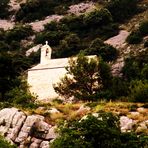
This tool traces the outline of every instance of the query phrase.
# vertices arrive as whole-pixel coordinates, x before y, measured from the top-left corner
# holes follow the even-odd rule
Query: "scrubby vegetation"
[[[68,62],[70,66],[66,68],[67,72],[67,74],[63,79],[62,78],[60,83],[58,83],[54,86],[57,93],[68,98],[74,96],[76,100],[77,99],[82,100],[96,100],[104,98],[105,99],[114,99],[122,97],[128,97],[132,98],[128,101],[141,102],[148,102],[147,97],[148,99],[147,92],[148,79],[147,74],[148,76],[147,65],[148,61],[147,60],[147,51],[142,53],[141,52],[138,56],[134,56],[126,59],[125,64],[122,70],[123,74],[123,76],[122,77],[118,77],[112,76],[111,71],[108,64],[104,62],[103,61],[102,59],[90,60],[87,58],[81,55],[76,59],[72,59]]]
[[[121,133],[119,127],[117,116],[99,111],[112,112],[119,115],[131,116],[131,118],[135,118],[128,114],[129,111],[136,111],[138,107],[147,107],[148,97],[148,42],[145,38],[148,34],[148,21],[139,22],[139,26],[131,32],[127,39],[128,44],[139,44],[144,40],[143,48],[146,50],[132,55],[132,52],[124,59],[125,63],[120,75],[112,76],[111,69],[111,65],[115,63],[118,57],[122,56],[118,50],[112,46],[103,42],[108,38],[118,34],[121,24],[127,21],[142,10],[138,0],[115,0],[105,1],[94,0],[96,3],[96,9],[81,15],[66,15],[58,22],[54,21],[45,25],[45,29],[38,33],[32,30],[31,26],[23,24],[25,22],[30,22],[44,18],[49,15],[54,14],[67,14],[68,7],[72,4],[76,4],[80,2],[86,2],[86,0],[75,0],[71,1],[67,0],[27,0],[26,4],[21,4],[21,8],[16,13],[15,18],[17,22],[13,29],[6,30],[0,29],[0,108],[6,107],[17,106],[25,108],[32,113],[44,115],[47,121],[54,125],[62,120],[69,120],[60,125],[59,136],[53,143],[51,147],[56,148],[67,147],[98,147],[102,148],[107,147],[119,147],[127,148],[125,147],[138,148],[147,147],[147,136],[142,135],[138,135],[134,133]],[[71,104],[60,101],[59,100],[42,106],[35,103],[35,98],[29,93],[27,85],[25,81],[26,70],[35,64],[39,62],[39,51],[26,57],[25,52],[29,48],[23,45],[23,40],[28,40],[33,38],[33,44],[28,47],[31,47],[37,44],[43,43],[48,40],[53,49],[52,58],[60,58],[78,56],[77,58],[71,58],[69,62],[70,66],[66,67],[67,75],[59,83],[54,86],[57,93],[67,99],[66,101],[71,97],[76,104],[72,103]],[[8,5],[9,0],[2,0],[0,3],[0,18],[5,18],[9,16]],[[98,118],[90,115],[84,120],[79,120],[85,115],[92,112],[99,112],[99,115]],[[51,114],[43,109],[47,107],[48,111],[52,107],[57,108],[60,112]],[[147,119],[147,114],[144,112],[137,117],[141,122]],[[89,106],[91,109],[80,112],[77,111],[84,105],[85,107]],[[97,55],[94,59],[85,58],[84,55]],[[124,101],[129,102],[142,102],[142,105],[131,103],[123,103]],[[5,148],[2,137],[2,143],[0,140],[0,145]],[[111,101],[121,101],[121,103],[113,102]],[[9,147],[8,142],[6,147]]]
[[[6,141],[3,136],[0,136],[0,147],[3,148],[16,148],[16,146],[15,145],[11,145],[9,141],[8,143],[7,139]]]
[[[9,8],[8,4],[10,0],[0,0],[0,18],[4,18],[8,17],[9,11],[8,13],[8,8]]]
[[[148,35],[148,20],[146,20],[140,23],[138,28],[137,29],[137,30],[131,32],[129,36],[127,38],[127,42],[130,44],[138,44],[139,43],[144,39],[142,38]]]
[[[51,145],[52,148],[59,148],[63,147],[65,148],[69,148],[73,147],[74,148],[78,147],[83,148],[94,148],[98,147],[102,148],[106,147],[107,148],[119,148],[117,147],[126,148],[128,147],[133,148],[147,147],[148,143],[147,138],[146,136],[137,136],[136,134],[132,133],[121,133],[120,131],[117,117],[112,115],[112,114],[103,113],[99,113],[97,118],[91,115],[87,115],[86,119],[82,119],[79,121],[68,122],[64,122],[60,127],[59,136]]]
[[[79,2],[85,1],[87,0],[80,0],[82,1],[78,0],[69,1],[61,0],[26,0],[28,1],[24,4],[21,4],[21,9],[17,12],[16,16],[16,20],[18,21],[29,22],[35,20],[44,18],[46,16],[54,14],[65,14],[67,12],[69,4],[70,5],[75,4]]]
[[[109,55],[111,59],[108,59],[108,61],[110,60],[114,60],[117,55],[116,51],[113,47],[103,44],[103,40],[118,33],[118,25],[113,22],[112,17],[110,13],[107,9],[99,9],[91,12],[87,14],[78,16],[73,15],[64,17],[59,23],[57,22],[52,22],[46,25],[45,26],[45,30],[41,33],[36,34],[35,43],[41,43],[45,41],[46,40],[50,40],[50,45],[55,47],[53,48],[55,48],[53,55],[54,58],[67,57],[78,54],[81,50],[89,49],[85,51],[88,54],[93,54],[97,52],[98,48],[101,48],[98,54],[104,55],[101,57],[103,58],[107,61],[107,56]],[[99,37],[100,39],[97,49],[93,49],[94,51],[90,51],[94,48],[89,45],[91,44],[93,46],[93,42],[97,42],[97,38],[99,41]]]

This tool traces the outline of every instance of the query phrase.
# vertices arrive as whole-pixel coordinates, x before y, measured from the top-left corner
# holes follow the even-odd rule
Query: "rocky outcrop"
[[[55,130],[56,127],[53,127],[44,121],[44,117],[39,115],[31,115],[27,116],[26,114],[19,110],[15,108],[6,108],[0,111],[0,133],[6,137],[9,140],[14,143],[18,145],[19,148],[29,147],[30,148],[49,148],[49,142],[57,137],[57,133],[56,135]]]
[[[96,7],[95,8],[95,3],[91,2],[83,3],[83,2],[75,5],[71,5],[69,8],[68,13],[78,15],[83,14],[83,13],[91,11],[95,9]]]
[[[105,43],[106,43],[113,46],[114,47],[118,49],[121,48],[123,48],[125,45],[126,38],[127,38],[129,34],[130,33],[125,30],[121,30],[117,36],[112,37],[105,41]]]
[[[125,116],[121,116],[120,119],[120,127],[122,132],[128,132],[132,130],[134,124],[135,124],[133,120]]]

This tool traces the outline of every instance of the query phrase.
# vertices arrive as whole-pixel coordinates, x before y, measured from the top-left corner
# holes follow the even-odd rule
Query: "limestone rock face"
[[[134,124],[134,121],[131,119],[125,116],[121,116],[120,119],[120,124],[121,130],[122,132],[126,132],[131,131]]]
[[[0,111],[0,133],[3,135],[10,141],[17,144],[19,148],[29,147],[30,148],[49,148],[49,142],[57,137],[57,135],[55,132],[55,128],[57,127],[53,127],[44,121],[44,117],[39,115],[31,115],[27,116],[26,114],[19,110],[15,108],[5,108]]]
[[[35,123],[36,123],[44,119],[45,118],[41,116],[31,115],[33,116],[28,116],[22,128],[21,129],[21,130],[18,136],[15,141],[16,142],[20,143],[26,140],[32,129]]]
[[[14,117],[18,111],[16,108],[10,108],[12,109],[6,108],[0,111],[0,132],[2,135],[6,135],[4,134],[8,133],[9,129],[12,129],[12,124],[14,120]]]

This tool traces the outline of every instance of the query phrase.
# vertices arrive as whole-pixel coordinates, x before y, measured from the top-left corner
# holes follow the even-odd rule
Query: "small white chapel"
[[[61,78],[66,74],[66,70],[65,67],[69,65],[68,64],[69,58],[51,59],[51,55],[52,51],[51,47],[49,46],[47,41],[46,40],[46,44],[41,47],[40,62],[39,64],[35,66],[28,70],[28,78],[27,80],[29,87],[30,92],[35,96],[37,96],[37,100],[40,101],[46,101],[48,102],[60,96],[54,91],[53,84],[55,84],[60,81]],[[88,56],[91,58],[92,58],[92,56]]]

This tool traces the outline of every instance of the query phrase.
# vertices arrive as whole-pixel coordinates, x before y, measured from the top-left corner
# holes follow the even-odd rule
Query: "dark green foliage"
[[[28,1],[25,4],[21,4],[21,9],[19,9],[19,10],[16,14],[16,20],[18,21],[29,22],[39,19],[41,19],[49,15],[56,14],[66,14],[69,6],[76,3],[84,1],[87,1],[85,0],[74,0],[70,1],[64,0],[26,0]]]
[[[9,44],[10,43],[13,41],[21,41],[21,40],[26,38],[32,35],[33,35],[33,31],[31,27],[32,26],[26,25],[25,26],[20,24],[21,25],[17,25],[12,29],[7,31],[5,35],[6,40]]]
[[[127,37],[126,41],[130,44],[138,44],[143,40],[142,37],[141,33],[138,31],[133,31],[135,32],[131,32],[129,36]]]
[[[119,127],[118,122],[118,118],[110,113],[99,113],[99,117],[97,118],[93,116],[89,115],[86,119],[83,119],[79,121],[67,122],[63,124],[60,126],[59,137],[56,139],[54,141],[51,145],[51,148],[79,148],[107,148],[120,148],[118,147],[125,148],[129,148],[127,147],[134,148],[139,148],[146,147],[147,145],[147,138],[143,136],[139,136],[139,138],[136,134],[130,133],[121,133]]]
[[[74,99],[85,100],[96,100],[102,98],[109,98],[110,94],[110,92],[106,89],[109,89],[111,85],[112,77],[110,71],[110,67],[100,59],[99,61],[97,57],[93,57],[93,59],[87,59],[89,58],[82,56],[84,55],[79,55],[77,59],[71,59],[69,62],[70,67],[66,67],[67,73],[67,74],[63,79],[62,77],[61,82],[54,85],[55,91],[66,98],[73,96],[76,98]]]
[[[110,66],[101,59],[99,61],[99,70],[102,83],[104,91],[106,89],[110,89],[112,81],[112,77],[111,70]]]
[[[77,99],[87,100],[91,100],[96,99],[97,95],[97,94],[100,90],[102,86],[99,70],[99,64],[97,59],[93,59],[95,58],[89,60],[89,59],[81,55],[79,55],[77,59],[71,59],[69,62],[70,66],[66,68],[67,71],[67,75],[62,79],[61,78],[61,82],[54,85],[55,91],[61,95],[66,97],[67,98],[73,96]],[[67,76],[70,75],[71,75],[71,77]]]
[[[130,44],[136,44],[140,43],[143,39],[144,36],[148,35],[148,21],[146,20],[144,21],[140,24],[138,29],[134,31],[133,30],[127,38],[126,41]]]
[[[143,79],[141,80],[145,79],[148,80],[148,72],[147,68],[148,60],[148,50],[147,50],[143,52],[142,51],[139,55],[135,56],[132,56],[126,59],[125,60],[125,64],[122,70],[123,74],[123,77],[129,81],[131,80],[138,79]]]
[[[3,138],[5,137],[0,136],[0,148],[18,148],[14,145],[11,145],[9,141],[8,143],[8,141]]]
[[[16,19],[17,21],[21,21],[21,20],[25,22],[33,21],[34,20],[43,18],[45,16],[49,15],[54,14],[54,7],[56,6],[56,2],[55,2],[52,0],[26,0],[28,1],[24,4],[21,4],[21,8],[16,14]]]
[[[6,43],[4,41],[0,41],[0,52],[9,50],[10,46]]]
[[[26,84],[21,83],[21,84],[20,86],[13,89],[8,92],[5,96],[6,100],[7,100],[11,103],[22,106],[22,107],[29,108],[36,108],[37,106],[34,102],[36,98],[30,94],[27,90],[28,88]]]
[[[13,88],[20,85],[20,79],[19,81],[18,76],[20,76],[21,72],[23,72],[23,71],[28,69],[29,68],[31,63],[28,58],[24,57],[23,55],[19,54],[11,55],[13,54],[3,53],[1,51],[0,56],[0,99],[3,99],[4,99],[5,93],[9,91]],[[4,100],[0,100],[2,101]]]
[[[117,77],[113,77],[111,86],[110,90],[111,98],[115,99],[122,96],[127,96],[128,95],[129,87],[128,89],[129,85],[128,82],[126,82],[123,78]]]
[[[132,81],[130,85],[130,95],[132,99],[132,101],[137,102],[148,102],[148,81],[143,81],[143,82],[140,80],[134,80],[136,81]]]
[[[99,37],[103,39],[105,39],[113,35],[117,34],[118,30],[118,26],[117,25],[113,23],[111,15],[107,9],[102,9],[100,10],[95,10],[92,12],[85,14],[87,15],[82,15],[78,16],[74,15],[67,16],[61,19],[60,22],[52,22],[46,25],[45,26],[45,30],[42,32],[37,34],[37,35],[34,41],[38,44],[38,43],[42,43],[49,39],[50,46],[54,46],[53,55],[51,56],[55,58],[71,56],[77,54],[80,50],[84,50],[85,48],[89,47],[89,44],[94,38]],[[101,55],[104,60],[109,61],[116,59],[117,53],[117,51],[112,47],[108,45],[104,46],[106,47],[102,47],[101,51]],[[69,39],[67,38],[72,38],[73,35],[74,39],[75,45],[72,43],[68,41]]]
[[[84,50],[86,55],[94,55],[101,56],[103,60],[109,62],[107,61],[112,61],[116,59],[118,54],[117,50],[113,47],[110,45],[103,43],[103,41],[98,38],[96,38],[96,39],[92,41],[88,49]]]
[[[131,101],[138,102],[148,102],[148,69],[148,52],[147,50],[143,52],[142,52],[137,56],[133,56],[125,60],[125,64],[122,71],[123,71],[123,76],[126,81],[128,81],[129,85],[129,96],[132,98]]]
[[[148,35],[148,20],[144,21],[140,24],[139,29],[139,30],[142,35],[143,36],[144,36]]]
[[[60,58],[63,57],[68,57],[78,54],[78,52],[79,52],[81,48],[80,47],[80,38],[75,34],[69,34],[69,35],[64,38],[64,39],[60,41],[59,47],[57,52],[56,57]]]
[[[9,51],[15,51],[20,49],[21,48],[20,45],[21,40],[25,39],[30,36],[33,35],[34,32],[33,31],[30,25],[25,25],[19,24],[17,25],[12,29],[6,31],[2,30],[0,30],[0,51],[4,51],[2,52]]]
[[[138,0],[110,0],[107,4],[106,8],[109,10],[112,16],[114,21],[121,22],[122,22],[131,16],[135,14],[138,10],[137,3],[138,5]]]
[[[144,45],[145,48],[148,47],[148,41],[146,41],[145,40]]]
[[[0,18],[6,18],[7,17],[9,13],[8,10],[9,6],[8,5],[10,0],[0,0]]]
[[[50,23],[45,25],[45,31],[42,32],[37,34],[35,39],[35,43],[37,43],[37,44],[45,42],[47,40],[48,40],[50,45],[53,46],[58,45],[60,40],[62,40],[65,36],[69,34],[69,30],[67,26],[68,25],[58,23],[56,22],[52,22]]]
[[[86,26],[87,27],[95,27],[95,28],[99,26],[100,28],[100,26],[104,26],[112,22],[112,20],[113,22],[112,17],[110,13],[107,9],[102,9],[100,10],[96,10],[92,12],[88,13],[90,14],[85,15],[83,19],[84,19],[84,23]]]
[[[56,6],[54,9],[55,14],[62,15],[68,14],[67,13],[68,7],[67,6],[59,5],[61,6]]]
[[[67,25],[70,31],[72,31],[76,33],[83,31],[85,28],[83,21],[83,17],[85,16],[82,15],[78,16],[74,15],[72,15],[62,18],[60,22],[63,24]]]

